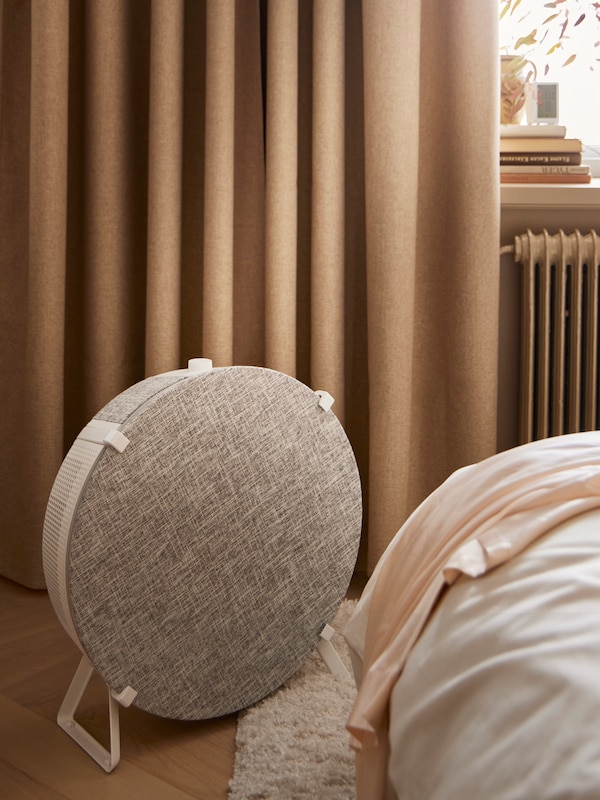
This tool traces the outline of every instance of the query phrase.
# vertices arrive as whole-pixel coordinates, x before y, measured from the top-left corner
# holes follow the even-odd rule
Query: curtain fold
[[[1,51],[3,75],[10,64],[16,66],[16,82],[0,88],[0,146],[1,182],[7,194],[1,191],[0,214],[3,221],[1,239],[2,348],[1,373],[4,385],[0,430],[3,443],[0,476],[5,511],[0,530],[0,559],[8,576],[28,576],[29,564],[39,565],[39,521],[43,517],[46,495],[38,489],[50,485],[63,454],[63,419],[62,392],[64,371],[68,96],[67,87],[68,3],[40,3],[36,14],[28,18],[25,8],[15,9],[15,22],[19,30],[32,38],[32,54],[17,54],[18,42],[6,42]],[[15,548],[13,531],[26,532]],[[22,107],[21,91],[31,103]],[[16,105],[21,107],[17,114],[11,112]]]
[[[30,586],[42,587],[41,538],[45,505],[61,459],[82,426],[113,396],[144,376],[183,366],[191,356],[210,356],[216,365],[253,364],[280,370],[332,395],[357,456],[365,499],[365,529],[358,568],[371,571],[386,545],[414,507],[454,469],[495,452],[498,305],[497,62],[495,0],[460,0],[449,8],[432,0],[38,0],[0,0],[0,304],[4,340],[0,366],[4,385],[2,430],[0,574]]]
[[[146,371],[150,374],[157,374],[180,362],[181,296],[181,236],[183,145],[183,72],[184,0],[153,0],[151,8],[150,47],[150,59],[148,185],[148,224],[145,353]]]
[[[374,566],[373,553],[380,554],[400,518],[405,516],[413,486],[411,475],[420,451],[412,447],[412,432],[423,398],[419,398],[419,407],[414,408],[413,377],[419,368],[415,352],[416,327],[432,313],[429,307],[416,308],[416,286],[426,265],[417,252],[417,239],[420,210],[419,172],[420,166],[420,95],[422,78],[420,68],[421,4],[402,0],[377,0],[363,6],[365,157],[365,182],[369,395],[370,428],[369,432],[370,472],[378,476],[370,485],[369,522],[373,543],[369,542],[369,569]]]
[[[137,183],[138,173],[136,159],[130,84],[134,64],[129,56],[130,34],[126,6],[117,0],[91,0],[85,5],[84,100],[84,129],[85,169],[82,213],[84,230],[82,257],[85,283],[83,300],[85,311],[83,334],[85,362],[95,367],[85,371],[86,400],[90,407],[99,407],[121,390],[127,361],[136,357],[130,351],[132,318],[130,304],[136,278],[133,229],[138,225],[138,202],[143,198]]]
[[[367,246],[369,313],[370,482],[369,569],[373,568],[399,518],[404,519],[449,473],[449,464],[457,466],[476,461],[495,448],[495,436],[488,426],[496,407],[498,314],[497,310],[499,201],[496,188],[498,123],[496,93],[498,63],[496,42],[497,4],[463,0],[444,10],[435,0],[375,0],[363,5]]]
[[[344,166],[345,96],[344,90],[345,68],[345,0],[317,0],[314,4],[313,41],[312,185],[311,268],[311,383],[315,388],[326,387],[336,399],[336,415],[344,422],[344,316],[345,302],[344,279],[345,260],[344,241],[344,200],[345,178]]]
[[[206,70],[206,107],[204,237],[203,337],[204,350],[211,356],[216,367],[233,363],[233,268],[235,111],[235,0],[207,0]]]
[[[298,175],[298,8],[297,0],[270,0],[268,8],[266,99],[265,163],[266,181],[265,212],[265,329],[266,365],[270,368],[295,376],[297,368],[297,338],[296,334],[298,207],[297,191]]]

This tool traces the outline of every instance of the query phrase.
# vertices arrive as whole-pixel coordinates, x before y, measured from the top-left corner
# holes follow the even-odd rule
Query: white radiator
[[[502,248],[501,252],[514,251],[515,261],[521,265],[522,275],[521,310],[521,356],[519,438],[521,443],[560,434],[600,428],[599,399],[599,346],[598,337],[600,238],[594,230],[584,235],[577,230],[569,234],[562,232],[551,236],[547,231],[537,235],[529,231],[515,238],[514,247]]]

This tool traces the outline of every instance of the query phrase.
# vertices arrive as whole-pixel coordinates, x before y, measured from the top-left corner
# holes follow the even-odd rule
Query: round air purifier
[[[51,601],[64,628],[114,694],[159,717],[193,720],[217,717],[250,706],[277,688],[302,665],[343,599],[352,575],[359,542],[362,513],[360,480],[353,452],[340,423],[330,409],[331,398],[279,372],[255,367],[213,368],[200,358],[190,368],[145,379],[116,397],[81,431],[60,468],[48,502],[43,537],[44,569]]]

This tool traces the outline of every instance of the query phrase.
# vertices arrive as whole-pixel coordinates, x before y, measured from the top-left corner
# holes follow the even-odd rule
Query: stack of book
[[[590,183],[591,175],[589,166],[582,164],[582,143],[580,139],[566,137],[566,127],[559,125],[502,125],[500,131],[500,183]]]

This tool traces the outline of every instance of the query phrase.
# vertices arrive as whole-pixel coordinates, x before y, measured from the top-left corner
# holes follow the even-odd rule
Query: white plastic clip
[[[188,360],[188,364],[187,366],[188,370],[195,373],[199,373],[209,371],[213,369],[213,363],[211,359],[207,358],[193,358]]]
[[[320,634],[320,640],[317,645],[317,649],[324,662],[332,674],[352,680],[351,676],[332,643],[331,640],[335,632],[332,627],[326,624]]]
[[[320,634],[321,638],[327,641],[331,641],[335,632],[335,631],[330,625],[326,624]]]
[[[127,685],[119,694],[115,690],[111,690],[111,694],[114,699],[122,706],[126,708],[130,706],[135,699],[137,695],[137,691],[131,687]]]
[[[130,442],[121,432],[116,429],[113,429],[106,434],[103,439],[103,443],[111,447],[120,453],[124,452],[124,451]]]
[[[326,411],[330,410],[334,403],[334,399],[328,392],[321,390],[317,390],[316,393],[319,398],[319,406]]]

